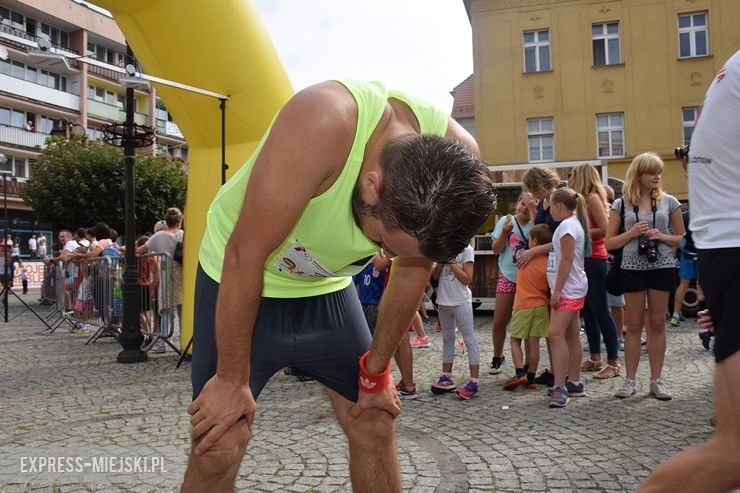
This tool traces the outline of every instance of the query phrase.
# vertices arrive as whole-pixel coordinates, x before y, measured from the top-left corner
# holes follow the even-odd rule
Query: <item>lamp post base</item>
[[[146,352],[140,349],[125,349],[118,353],[116,361],[119,363],[136,363],[146,361],[148,357]]]

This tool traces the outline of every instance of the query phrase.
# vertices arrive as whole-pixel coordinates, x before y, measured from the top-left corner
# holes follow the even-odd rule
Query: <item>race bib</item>
[[[335,272],[333,272],[316,259],[308,250],[297,241],[296,241],[279,255],[277,261],[274,266],[280,273],[294,276],[306,279],[311,279],[337,277],[346,277],[354,275],[362,271],[367,264],[372,260],[373,256],[369,256],[342,268]]]
[[[300,243],[296,241],[280,254],[276,263],[275,267],[279,272],[306,279],[319,278],[336,277],[336,275],[324,266],[307,251]]]
[[[556,258],[556,254],[554,251],[550,251],[548,255],[547,272],[550,273],[556,273],[557,271]]]

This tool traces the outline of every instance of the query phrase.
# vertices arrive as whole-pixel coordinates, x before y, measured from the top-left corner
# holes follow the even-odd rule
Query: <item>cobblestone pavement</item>
[[[414,350],[419,399],[405,402],[397,433],[404,491],[419,492],[497,491],[501,492],[632,491],[659,462],[676,452],[706,440],[711,434],[713,358],[700,346],[694,321],[670,329],[664,377],[674,394],[674,400],[664,403],[649,396],[647,355],[643,355],[638,376],[638,395],[623,401],[611,396],[622,379],[595,381],[586,374],[587,397],[572,400],[564,410],[548,409],[545,389],[504,392],[499,386],[513,371],[508,356],[501,375],[489,375],[491,312],[478,312],[475,321],[483,359],[480,395],[466,402],[453,395],[434,396],[428,391],[441,366],[441,335],[434,332],[434,315],[427,325],[433,348]],[[114,362],[120,346],[112,340],[102,340],[90,347],[82,345],[85,339],[63,327],[51,335],[28,311],[7,324],[0,323],[0,375],[3,409],[0,419],[0,491],[135,491],[152,492],[176,490],[183,475],[189,444],[189,421],[185,409],[190,400],[189,364],[175,370],[176,353],[152,354],[146,363],[123,365]],[[350,492],[347,451],[341,432],[317,383],[301,383],[281,373],[273,378],[260,398],[253,442],[242,464],[237,483],[238,491]],[[38,472],[39,457],[80,458],[80,463],[60,464],[71,472]],[[459,353],[454,364],[459,383],[467,376],[467,360]],[[115,457],[111,465],[123,472],[95,472],[103,457]],[[21,310],[16,301],[11,307],[11,318]],[[156,472],[139,472],[154,465]]]

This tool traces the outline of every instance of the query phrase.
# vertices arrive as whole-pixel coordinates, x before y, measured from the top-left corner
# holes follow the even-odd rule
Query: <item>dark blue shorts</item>
[[[353,402],[357,400],[358,392],[359,357],[370,348],[371,335],[354,287],[351,285],[340,291],[324,295],[301,298],[262,298],[253,333],[251,360],[250,387],[255,400],[273,374],[285,367],[290,367],[310,376]],[[215,374],[217,357],[214,332],[215,312],[219,284],[211,278],[198,266],[195,291],[194,336],[192,370],[193,400],[197,397],[206,382]]]

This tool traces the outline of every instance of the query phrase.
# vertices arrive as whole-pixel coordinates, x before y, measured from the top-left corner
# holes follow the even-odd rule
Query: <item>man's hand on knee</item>
[[[355,420],[367,409],[374,408],[383,410],[389,413],[395,418],[399,416],[401,412],[401,401],[397,394],[394,382],[390,381],[383,391],[379,392],[371,393],[360,391],[358,397],[358,401],[349,410],[347,415],[349,421]]]
[[[194,452],[195,456],[202,454],[207,450],[230,428],[243,416],[246,416],[246,422],[250,433],[256,408],[256,403],[246,382],[240,383],[224,379],[217,374],[208,381],[196,400],[188,406],[187,411],[191,416],[192,438],[196,445]]]

